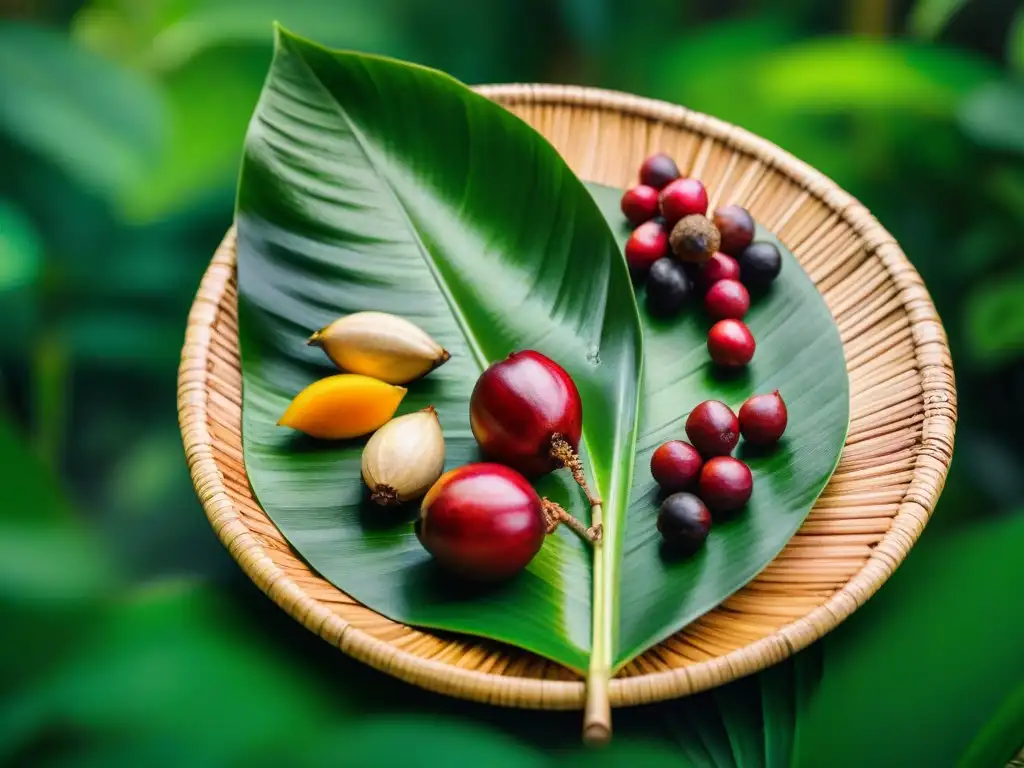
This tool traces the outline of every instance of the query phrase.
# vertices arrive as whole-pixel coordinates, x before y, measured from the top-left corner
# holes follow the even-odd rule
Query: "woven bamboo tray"
[[[877,590],[900,563],[923,530],[941,491],[952,454],[956,414],[954,379],[945,334],[925,287],[897,244],[865,208],[821,174],[770,143],[733,126],[677,106],[607,91],[556,86],[506,85],[478,89],[541,131],[583,179],[620,186],[630,183],[642,158],[655,151],[668,151],[683,171],[702,179],[710,191],[711,207],[737,201],[787,244],[817,284],[839,325],[851,383],[851,427],[837,470],[807,520],[785,549],[756,579],[717,608],[629,664],[610,684],[612,706],[635,705],[680,696],[719,685],[776,663],[832,630]],[[295,554],[252,496],[243,462],[234,231],[228,232],[203,279],[189,317],[179,374],[178,409],[185,450],[196,490],[216,534],[252,580],[290,615],[342,651],[384,672],[433,691],[497,705],[565,710],[584,707],[584,682],[574,673],[530,653],[488,641],[419,630],[391,621],[364,607],[318,576]]]

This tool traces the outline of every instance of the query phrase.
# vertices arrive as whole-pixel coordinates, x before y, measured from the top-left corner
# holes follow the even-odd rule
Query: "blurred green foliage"
[[[999,765],[1024,741],[1024,604],[1013,590],[1024,574],[1021,512],[1024,340],[1024,12],[1014,0],[820,1],[622,0],[348,0],[8,0],[0,6],[0,194],[0,603],[0,763],[18,765],[428,764],[533,766],[560,762],[605,765]],[[175,375],[185,316],[203,269],[230,220],[242,137],[269,63],[272,19],[325,44],[388,54],[442,68],[467,82],[538,81],[592,84],[668,99],[748,127],[817,167],[863,201],[900,242],[928,284],[950,335],[962,401],[956,458],[939,511],[919,545],[885,588],[824,642],[761,675],[688,700],[616,713],[617,737],[610,752],[584,756],[578,746],[578,715],[487,709],[420,692],[352,662],[287,618],[249,584],[213,537],[195,499],[181,453],[175,413]]]

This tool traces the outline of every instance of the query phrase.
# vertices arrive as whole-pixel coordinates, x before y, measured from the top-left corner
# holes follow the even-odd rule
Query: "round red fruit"
[[[669,250],[669,240],[668,233],[659,221],[648,221],[639,225],[630,236],[625,245],[625,254],[631,274],[639,278],[645,276],[654,262],[668,254]]]
[[[741,407],[739,412],[740,430],[745,440],[755,445],[772,445],[780,439],[786,428],[788,421],[788,411],[779,391],[775,389],[774,393],[751,396]]]
[[[488,463],[475,463],[456,468],[442,475],[424,497],[416,530],[420,542],[443,568],[462,577],[476,581],[493,581],[507,579],[525,568],[542,547],[546,533],[546,522],[540,498],[524,477],[509,467]]]
[[[718,209],[714,212],[713,219],[721,234],[721,250],[730,255],[737,256],[752,243],[755,233],[755,224],[754,220],[748,211],[740,206],[733,204]]]
[[[651,186],[639,185],[626,190],[621,200],[621,210],[629,222],[635,225],[641,224],[655,217],[659,210],[659,191]]]
[[[639,176],[641,184],[660,190],[680,176],[679,170],[673,159],[665,153],[657,153],[647,158],[641,166]]]
[[[735,319],[725,319],[719,321],[712,326],[708,334],[707,346],[711,359],[715,364],[726,367],[742,367],[749,363],[754,355],[756,346],[754,338],[748,327],[742,321]]]
[[[730,256],[721,252],[715,252],[710,259],[701,266],[699,274],[699,280],[702,287],[706,290],[720,280],[732,279],[733,280],[740,280],[740,267],[738,262]]]
[[[685,424],[685,431],[692,445],[704,456],[711,457],[728,455],[735,447],[739,439],[739,422],[737,416],[725,403],[715,400],[708,400],[697,405],[690,413]]]
[[[673,440],[663,444],[656,449],[651,458],[651,472],[655,480],[663,491],[670,494],[682,491],[694,484],[698,477],[704,461],[695,447],[683,441]]]
[[[582,429],[582,405],[577,388],[569,374],[558,364],[539,352],[527,350],[514,353],[487,368],[477,381],[470,399],[470,425],[484,455],[490,460],[505,464],[529,476],[544,474],[563,464],[551,454],[555,436],[565,441],[574,453],[578,450]]]
[[[734,511],[744,506],[752,494],[753,479],[750,469],[741,460],[728,456],[721,456],[710,459],[703,467],[699,481],[698,494],[712,512],[722,513]]]
[[[714,320],[720,320],[729,318],[742,319],[750,308],[750,297],[748,291],[738,280],[730,279],[716,281],[705,294],[705,308],[709,317]]]
[[[660,200],[660,210],[670,228],[685,217],[691,215],[706,215],[709,203],[708,194],[702,182],[697,179],[689,178],[680,178],[670,183],[661,191]]]

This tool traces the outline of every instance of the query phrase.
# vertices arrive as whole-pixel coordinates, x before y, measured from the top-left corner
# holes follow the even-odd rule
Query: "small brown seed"
[[[685,262],[700,263],[707,261],[719,248],[721,241],[720,233],[713,223],[705,215],[693,214],[682,218],[674,227],[670,235],[670,244],[673,252],[677,258]]]

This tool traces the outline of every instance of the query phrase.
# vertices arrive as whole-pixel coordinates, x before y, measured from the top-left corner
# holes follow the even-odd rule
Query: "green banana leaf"
[[[501,640],[583,671],[593,656],[615,669],[723,600],[761,570],[793,534],[833,471],[848,425],[848,385],[839,335],[821,297],[788,252],[780,280],[749,316],[760,349],[746,372],[724,380],[709,368],[700,312],[690,312],[676,322],[653,321],[637,306],[616,235],[623,235],[615,190],[584,187],[547,142],[519,119],[440,72],[377,57],[329,51],[281,31],[267,81],[247,135],[237,205],[240,332],[243,378],[243,439],[247,473],[260,503],[302,557],[339,588],[393,620]],[[583,461],[604,502],[604,541],[595,554],[568,530],[555,532],[526,571],[506,584],[484,588],[457,583],[436,568],[413,534],[412,509],[394,516],[365,504],[358,464],[364,440],[322,443],[274,426],[293,396],[314,380],[335,372],[324,355],[303,343],[312,331],[347,313],[369,309],[393,312],[419,324],[452,353],[451,361],[409,387],[400,414],[435,405],[445,431],[448,469],[480,457],[468,426],[468,397],[482,369],[515,349],[536,348],[560,362],[576,380],[584,403]],[[740,451],[755,473],[755,495],[746,512],[716,526],[704,550],[688,561],[663,557],[654,523],[657,505],[647,463],[657,443],[683,434],[685,415],[699,401],[714,396],[737,407],[748,395],[779,387],[790,406],[790,428],[778,450],[761,456]],[[538,480],[536,489],[586,521],[588,507],[566,471]]]

